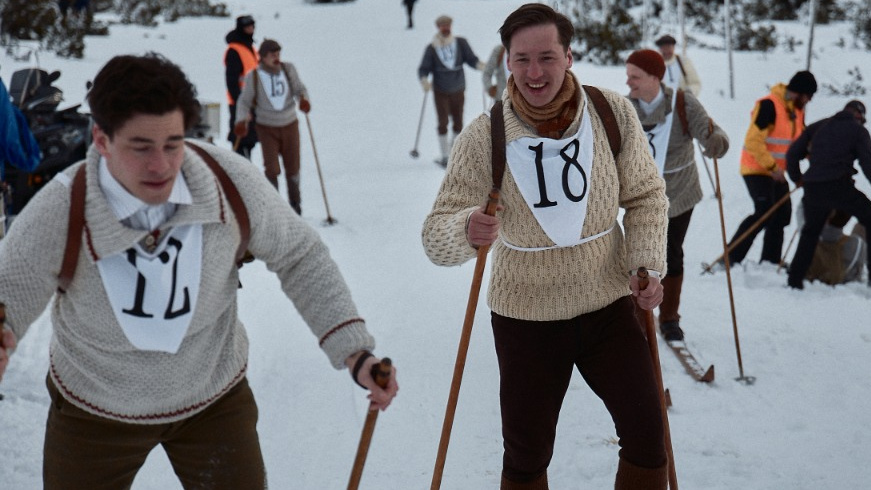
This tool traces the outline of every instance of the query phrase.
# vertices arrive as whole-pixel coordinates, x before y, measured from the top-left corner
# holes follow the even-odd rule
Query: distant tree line
[[[90,0],[85,10],[80,12],[70,7],[63,16],[58,0],[0,0],[0,45],[12,50],[22,40],[39,42],[40,48],[55,52],[62,57],[83,58],[85,47],[85,35],[108,35],[110,24],[94,20],[94,14],[107,12],[116,14],[119,23],[149,26],[156,26],[159,19],[171,23],[182,17],[201,16],[228,17],[229,13],[225,4],[204,0]]]

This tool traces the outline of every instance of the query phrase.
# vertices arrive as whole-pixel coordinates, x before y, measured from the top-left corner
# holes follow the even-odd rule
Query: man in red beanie
[[[757,100],[741,153],[740,170],[754,205],[754,212],[743,220],[728,244],[730,264],[740,263],[749,251],[757,234],[764,229],[763,247],[761,253],[760,262],[766,261],[778,265],[781,259],[784,229],[790,222],[792,212],[791,203],[788,198],[761,226],[755,228],[741,241],[736,240],[750,230],[774,204],[789,194],[789,186],[785,178],[787,149],[805,130],[805,107],[817,90],[817,83],[813,74],[808,71],[798,71],[786,85],[782,83],[775,85],[767,96]]]
[[[647,137],[653,157],[666,183],[666,194],[669,200],[666,254],[667,270],[662,282],[664,297],[659,307],[660,329],[666,341],[683,341],[684,335],[679,323],[680,316],[678,312],[683,279],[683,244],[694,207],[703,197],[695,160],[693,140],[697,139],[704,147],[704,155],[720,159],[729,148],[729,141],[725,132],[713,122],[702,105],[692,93],[667,86],[663,79],[666,69],[662,56],[654,50],[645,49],[633,52],[626,61],[627,83],[630,89],[629,98],[637,113]]]

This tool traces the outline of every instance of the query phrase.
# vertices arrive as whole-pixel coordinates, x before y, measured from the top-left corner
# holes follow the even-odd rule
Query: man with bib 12
[[[630,89],[629,98],[637,113],[649,141],[650,150],[666,183],[666,194],[669,200],[667,244],[667,274],[663,280],[664,298],[659,308],[660,329],[666,341],[683,341],[683,331],[679,324],[680,316],[678,312],[683,279],[683,245],[694,207],[703,197],[695,160],[693,139],[699,140],[704,147],[704,156],[720,159],[729,148],[728,136],[708,115],[704,108],[692,93],[665,85],[664,77],[666,69],[662,56],[654,50],[644,49],[631,53],[626,62],[627,84]]]
[[[355,380],[369,390],[374,407],[386,409],[398,390],[394,377],[383,390],[370,375],[374,340],[357,313],[346,284],[317,233],[300,219],[247,160],[232,151],[184,140],[185,130],[195,126],[200,113],[195,90],[179,67],[153,53],[143,56],[115,56],[100,70],[88,95],[94,121],[93,143],[85,160],[60,173],[36,195],[0,244],[0,302],[5,303],[6,323],[0,343],[0,378],[4,373],[7,353],[52,301],[50,363],[47,385],[51,399],[44,443],[43,477],[45,490],[111,490],[129,487],[154,446],[161,445],[184,488],[235,489],[266,488],[266,474],[256,429],[258,409],[247,380],[248,337],[238,313],[239,261],[246,249],[278,276],[283,292],[292,299],[334,368],[351,367]]]
[[[665,488],[667,476],[663,421],[653,363],[630,294],[643,309],[653,309],[663,300],[659,274],[664,271],[667,216],[665,185],[648,150],[646,138],[629,101],[615,92],[580,86],[573,72],[570,45],[574,31],[570,20],[543,4],[526,4],[509,15],[500,30],[511,74],[500,104],[505,130],[491,134],[491,116],[479,115],[459,136],[435,203],[423,226],[423,245],[431,261],[439,265],[458,265],[476,256],[476,248],[492,244],[493,254],[488,299],[500,372],[500,398],[504,447],[501,489],[548,489],[547,470],[553,453],[556,423],[574,366],[610,410],[620,442],[616,489]],[[503,137],[506,157],[497,216],[488,215],[481,206],[497,179],[491,163],[492,152],[501,148]],[[591,95],[601,96],[620,134],[622,144],[612,149],[609,129]],[[644,267],[652,271],[648,287],[641,289],[635,270]],[[625,209],[622,228],[617,221],[620,207]]]

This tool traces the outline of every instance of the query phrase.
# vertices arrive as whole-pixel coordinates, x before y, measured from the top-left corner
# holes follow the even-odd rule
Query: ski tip
[[[711,365],[704,374],[699,380],[699,381],[707,383],[710,383],[714,381],[715,375],[714,365]]]

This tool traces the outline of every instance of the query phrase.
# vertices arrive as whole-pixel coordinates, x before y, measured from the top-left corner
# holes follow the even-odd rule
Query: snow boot
[[[640,467],[632,464],[621,458],[619,461],[618,466],[615,483],[615,490],[666,490],[668,482],[667,471],[667,465],[652,469]]]
[[[447,166],[448,158],[450,151],[450,145],[447,134],[438,136],[440,149],[441,153],[441,158],[436,161],[440,166],[445,167]]]
[[[545,473],[533,481],[522,483],[514,482],[506,479],[504,475],[502,477],[500,486],[500,490],[549,490],[547,477],[547,473]]]
[[[288,197],[290,205],[297,213],[301,215],[301,209],[300,204],[301,200],[300,185],[300,175],[297,174],[287,177],[288,193]]]
[[[683,279],[683,275],[679,275],[673,276],[669,275],[662,280],[663,292],[663,298],[662,302],[659,306],[659,316],[660,330],[666,341],[678,341],[683,340],[684,336],[679,324],[680,315],[678,314]]]

